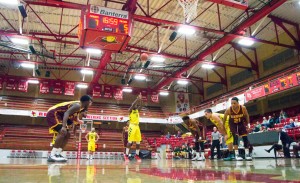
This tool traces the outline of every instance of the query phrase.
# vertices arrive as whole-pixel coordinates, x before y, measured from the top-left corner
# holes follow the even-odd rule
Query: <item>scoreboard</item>
[[[132,24],[131,15],[126,11],[119,10],[103,7],[93,5],[89,5],[87,11],[82,11],[81,18],[79,25],[78,34],[80,41],[80,47],[85,48],[97,48],[103,50],[111,51],[115,52],[119,52],[125,49],[131,37],[131,32]]]

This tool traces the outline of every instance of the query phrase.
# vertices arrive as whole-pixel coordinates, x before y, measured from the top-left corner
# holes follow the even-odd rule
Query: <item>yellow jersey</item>
[[[221,120],[223,124],[224,117],[224,114],[216,113],[212,113],[215,115],[217,115]],[[210,118],[210,121],[216,126],[218,127],[216,128],[223,128],[219,126],[219,125],[214,119]],[[226,121],[229,121],[229,116],[228,116]]]
[[[129,116],[129,120],[130,124],[133,124],[138,125],[139,123],[139,112],[137,108],[136,110],[132,110]]]
[[[95,142],[97,137],[97,133],[95,132],[89,132],[88,135],[89,142]]]

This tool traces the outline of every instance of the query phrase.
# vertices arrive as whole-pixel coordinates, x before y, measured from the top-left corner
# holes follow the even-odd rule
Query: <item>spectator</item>
[[[260,125],[259,121],[257,121],[255,126],[253,130],[253,132],[259,132],[261,128],[261,123]]]
[[[288,135],[283,128],[280,132],[279,130],[279,140],[278,144],[271,145],[273,146],[268,150],[265,149],[266,152],[270,153],[270,151],[274,149],[274,154],[276,159],[277,157],[277,151],[281,150],[282,148],[284,152],[284,157],[287,158],[291,158],[290,153],[290,149],[289,151],[290,145],[293,141]]]
[[[186,146],[187,145],[182,145],[181,150],[181,157],[184,158],[188,158],[188,150]]]
[[[174,159],[180,159],[181,153],[181,149],[178,145],[176,148],[175,146],[173,153],[174,151]]]
[[[275,125],[276,124],[280,123],[279,122],[279,119],[277,115],[275,114],[277,113],[273,113],[272,117],[273,117]]]
[[[167,132],[166,139],[170,139],[171,135],[170,136],[170,132]]]
[[[293,119],[291,117],[290,122],[290,124],[284,126],[283,128],[285,129],[294,128],[295,126]]]
[[[211,135],[211,139],[212,137],[211,142],[212,140],[211,145],[211,159],[214,159],[214,150],[216,147],[217,151],[217,158],[220,159],[221,157],[220,147],[220,143],[222,143],[222,137],[219,131],[217,131],[217,127],[213,127],[213,131]]]
[[[299,123],[298,118],[295,118],[294,123],[295,127],[300,127],[300,121]]]
[[[269,116],[268,122],[269,124],[269,128],[273,128],[275,123],[275,120],[273,116]]]
[[[281,110],[279,118],[279,122],[283,121],[281,120],[284,119],[288,118],[287,113],[282,110]]]
[[[176,136],[178,138],[182,137],[181,136],[181,132],[179,130]]]
[[[300,158],[298,150],[299,152],[300,150],[300,141],[295,145],[293,147],[293,152],[296,158]]]
[[[267,119],[265,118],[267,117],[263,117],[263,121],[261,125],[261,126],[265,126],[266,128],[269,127],[269,123]]]

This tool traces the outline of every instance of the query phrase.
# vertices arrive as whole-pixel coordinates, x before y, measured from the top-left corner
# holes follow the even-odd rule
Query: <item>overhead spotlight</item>
[[[179,27],[178,32],[182,34],[188,35],[192,35],[197,31],[195,29],[190,26],[182,25],[184,26]]]
[[[202,64],[202,68],[209,69],[213,69],[215,66],[211,64]]]
[[[132,91],[132,89],[130,88],[123,88],[122,91],[127,93],[131,93]]]
[[[139,80],[145,80],[147,78],[145,76],[141,75],[136,75],[135,74],[134,79]]]
[[[23,18],[26,18],[27,16],[26,10],[25,9],[23,5],[19,5],[18,8]]]
[[[245,46],[252,46],[255,42],[253,40],[246,38],[242,38],[244,39],[240,39],[238,42],[238,44]]]
[[[158,55],[156,56],[151,57],[151,61],[156,62],[160,62],[160,63],[165,61],[165,58],[161,56]]]
[[[0,4],[14,5],[18,5],[19,3],[19,1],[17,0],[0,0]]]
[[[31,79],[27,81],[28,83],[33,84],[38,84],[39,82],[40,81],[36,80]]]
[[[33,46],[34,45],[29,45],[29,48],[32,54],[36,54],[37,53]]]
[[[91,70],[86,69],[82,69],[80,72],[83,74],[92,75],[94,72]]]
[[[41,71],[40,73],[39,69],[36,69],[35,72],[37,76],[41,76]]]
[[[15,38],[11,38],[11,41],[16,44],[28,45],[29,44],[29,40],[28,39],[13,37]]]
[[[124,78],[121,79],[121,84],[124,85],[126,84],[126,79]]]
[[[170,42],[171,40],[171,42],[175,40],[177,36],[177,32],[175,31],[170,35],[169,40]]]
[[[145,64],[144,65],[144,69],[147,69],[151,62],[149,61],[151,60],[147,60]]]
[[[178,80],[177,83],[181,85],[187,85],[188,83],[188,81],[186,80]]]
[[[76,86],[79,88],[85,89],[89,87],[88,86],[87,84],[77,84]]]
[[[45,76],[46,77],[50,77],[51,73],[50,75],[50,71],[46,71]]]
[[[35,68],[35,65],[30,63],[21,63],[21,66],[24,68],[28,68],[32,69]]]
[[[131,78],[129,79],[127,84],[130,85],[132,83],[133,79]]]
[[[86,48],[86,52],[90,53],[91,54],[100,54],[103,52],[99,49],[91,48]]]
[[[169,94],[169,92],[163,91],[162,90],[159,94],[162,96],[168,96]]]

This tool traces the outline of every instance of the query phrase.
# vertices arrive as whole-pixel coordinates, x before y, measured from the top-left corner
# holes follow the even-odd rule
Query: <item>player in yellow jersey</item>
[[[61,153],[67,142],[70,137],[70,133],[69,131],[70,125],[67,124],[68,120],[76,116],[76,117],[80,116],[78,114],[83,110],[87,110],[89,106],[90,106],[92,102],[92,98],[87,95],[85,95],[80,98],[80,101],[63,102],[52,107],[48,110],[46,118],[49,128],[49,132],[52,133],[58,133],[57,137],[56,138],[55,143],[51,152],[51,154],[48,158],[48,162],[64,162],[68,160],[62,156]]]
[[[234,139],[230,129],[229,122],[229,115],[225,121],[224,116],[224,114],[216,113],[212,113],[212,111],[211,109],[207,109],[203,112],[205,113],[205,117],[209,120],[217,127],[220,132],[224,137],[230,153],[230,156],[228,157],[233,158],[235,157],[232,157],[233,147],[233,141]]]
[[[99,137],[99,136],[95,130],[95,128],[92,128],[91,132],[87,133],[85,137],[88,143],[88,155],[87,159],[90,160],[94,159],[93,158],[93,157],[95,150],[96,142],[98,141]]]
[[[128,141],[126,151],[124,155],[124,159],[126,163],[127,162],[129,161],[129,157],[130,147],[131,147],[133,142],[137,143],[136,144],[136,151],[135,158],[139,163],[141,160],[139,156],[140,144],[141,140],[141,134],[139,126],[139,112],[142,106],[141,94],[140,94],[135,101],[134,101],[129,109],[129,120],[128,137]]]

